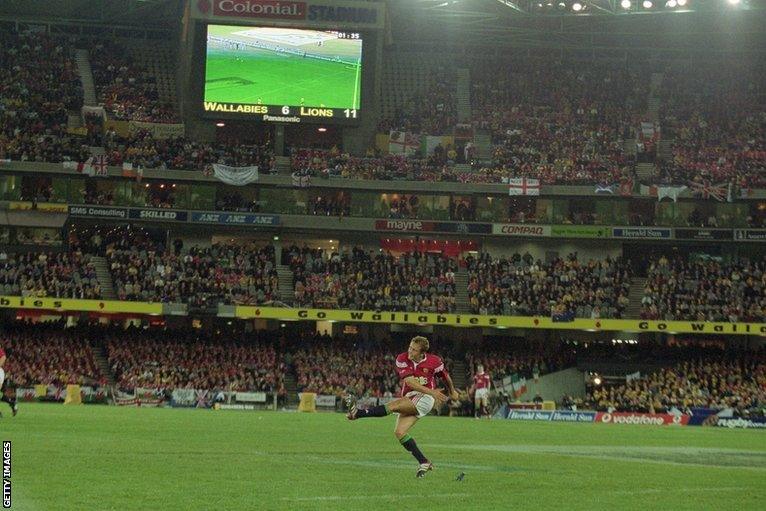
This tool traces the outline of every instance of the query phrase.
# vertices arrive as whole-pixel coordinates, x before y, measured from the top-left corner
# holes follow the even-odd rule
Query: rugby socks
[[[16,400],[17,399],[13,398],[12,399],[5,396],[3,396],[0,400],[1,401],[8,403],[10,405],[12,409],[15,408],[16,404]]]
[[[429,463],[427,459],[420,450],[417,446],[415,441],[410,435],[406,434],[401,438],[399,439],[402,446],[414,456],[420,464]]]
[[[376,406],[366,409],[358,409],[357,412],[356,418],[375,417],[383,417],[391,414],[386,404]]]

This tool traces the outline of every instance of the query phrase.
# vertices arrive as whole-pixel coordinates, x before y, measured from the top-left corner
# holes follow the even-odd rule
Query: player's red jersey
[[[0,347],[0,358],[1,358],[5,356],[6,356],[6,354],[2,347]]]
[[[478,374],[474,375],[474,387],[477,389],[489,388],[490,384],[490,378],[487,373]]]
[[[422,361],[416,363],[409,359],[407,351],[398,355],[396,359],[396,367],[399,378],[402,379],[412,376],[416,377],[422,385],[433,390],[435,387],[435,377],[441,374],[442,377],[447,374],[443,361],[438,356],[428,353]],[[414,390],[402,382],[401,396],[405,396],[409,392]]]

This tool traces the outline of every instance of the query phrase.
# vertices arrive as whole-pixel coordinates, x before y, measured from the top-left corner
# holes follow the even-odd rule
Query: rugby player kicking
[[[386,404],[365,409],[359,408],[354,404],[347,416],[348,420],[353,420],[370,417],[383,417],[395,412],[398,416],[394,434],[402,446],[416,458],[419,464],[416,474],[421,479],[429,470],[433,470],[433,465],[422,453],[408,432],[417,421],[431,411],[436,401],[440,403],[447,402],[448,396],[435,387],[435,379],[438,374],[447,385],[450,399],[457,400],[459,396],[447,371],[440,357],[429,353],[429,341],[425,337],[417,336],[411,340],[407,352],[399,354],[396,358],[396,369],[402,384],[401,397]]]

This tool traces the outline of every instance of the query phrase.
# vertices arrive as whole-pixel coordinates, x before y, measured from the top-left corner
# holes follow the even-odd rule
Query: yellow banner
[[[236,306],[235,313],[236,318],[249,319],[255,318],[283,320],[329,321],[373,323],[388,323],[449,326],[456,327],[471,327],[574,330],[601,331],[650,332],[740,335],[759,335],[766,336],[766,323],[727,323],[672,321],[618,320],[610,319],[576,319],[570,322],[555,322],[549,317],[528,317],[455,314],[417,313],[407,312],[383,312],[315,309],[297,309],[245,306]]]
[[[66,388],[66,395],[64,403],[65,405],[72,404],[78,405],[82,405],[81,389],[80,385],[73,384],[69,384]]]
[[[381,133],[376,134],[375,143],[376,148],[383,154],[388,154],[389,148],[389,137],[390,137],[388,133],[383,134]]]
[[[81,136],[87,136],[88,132],[87,128],[83,127],[73,128],[69,127],[71,128],[67,128],[67,133],[70,134]]]
[[[29,309],[92,312],[149,314],[160,315],[163,311],[161,303],[132,302],[128,301],[91,300],[69,299],[25,297],[13,296],[0,296],[0,308]]]
[[[119,136],[126,138],[130,136],[130,132],[129,125],[128,121],[122,121],[118,120],[108,119],[104,124],[104,130],[107,131],[112,128]]]
[[[11,210],[33,210],[56,213],[68,213],[68,204],[62,203],[37,203],[36,206],[33,202],[27,201],[13,201],[9,202],[8,209]]]

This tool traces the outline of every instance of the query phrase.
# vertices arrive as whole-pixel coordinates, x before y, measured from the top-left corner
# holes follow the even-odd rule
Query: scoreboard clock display
[[[207,34],[203,111],[216,115],[230,114],[271,122],[335,121],[352,122],[360,118],[363,39],[359,33],[286,28],[207,25]]]

